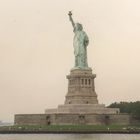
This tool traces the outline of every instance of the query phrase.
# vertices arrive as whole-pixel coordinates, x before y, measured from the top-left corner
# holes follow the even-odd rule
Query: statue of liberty
[[[89,43],[89,40],[87,35],[83,30],[82,24],[78,23],[74,23],[73,19],[72,18],[72,13],[73,12],[69,11],[68,15],[74,29],[74,31],[73,29],[75,36],[74,34],[73,44],[74,48],[75,62],[75,67],[73,68],[77,68],[84,69],[88,68],[87,57],[87,47]]]

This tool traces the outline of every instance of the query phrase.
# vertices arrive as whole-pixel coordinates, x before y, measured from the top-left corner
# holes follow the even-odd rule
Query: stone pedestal
[[[92,70],[89,68],[87,69],[73,69],[70,71],[70,75],[67,76],[68,82],[68,91],[66,95],[65,103],[61,105],[60,106],[59,104],[57,108],[50,109],[46,109],[44,114],[19,114],[15,115],[15,124],[18,125],[95,125],[116,124],[127,124],[127,126],[130,122],[129,119],[129,115],[125,114],[120,114],[120,112],[119,108],[106,108],[104,104],[98,104],[97,95],[95,91],[94,80],[96,76],[95,74],[92,74]]]
[[[118,108],[106,108],[105,105],[101,104],[98,104],[97,95],[95,91],[94,80],[96,78],[96,74],[92,74],[92,69],[88,68],[89,69],[73,69],[70,71],[70,75],[67,76],[68,82],[68,91],[66,95],[65,102],[63,105],[58,105],[58,108],[52,109],[46,109],[45,112],[47,114],[117,114],[120,112]]]
[[[98,104],[97,95],[95,91],[94,80],[96,76],[95,74],[92,74],[92,70],[89,68],[87,69],[72,69],[70,73],[71,74],[67,76],[68,82],[68,92],[66,96],[65,104]]]

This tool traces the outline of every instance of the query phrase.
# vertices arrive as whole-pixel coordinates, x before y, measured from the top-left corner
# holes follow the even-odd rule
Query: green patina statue
[[[87,35],[83,30],[82,24],[78,23],[74,23],[73,19],[72,18],[72,13],[73,12],[69,11],[68,15],[74,29],[74,31],[73,29],[75,36],[74,34],[73,44],[74,48],[75,62],[75,66],[74,68],[86,69],[88,68],[87,57],[87,47],[89,43],[89,40]]]

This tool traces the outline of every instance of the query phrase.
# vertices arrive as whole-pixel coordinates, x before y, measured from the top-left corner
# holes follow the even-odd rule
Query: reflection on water
[[[140,134],[0,134],[0,140],[140,140]]]

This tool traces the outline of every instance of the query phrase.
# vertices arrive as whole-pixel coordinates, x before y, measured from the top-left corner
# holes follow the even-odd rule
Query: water
[[[0,140],[140,140],[140,134],[0,134]]]

